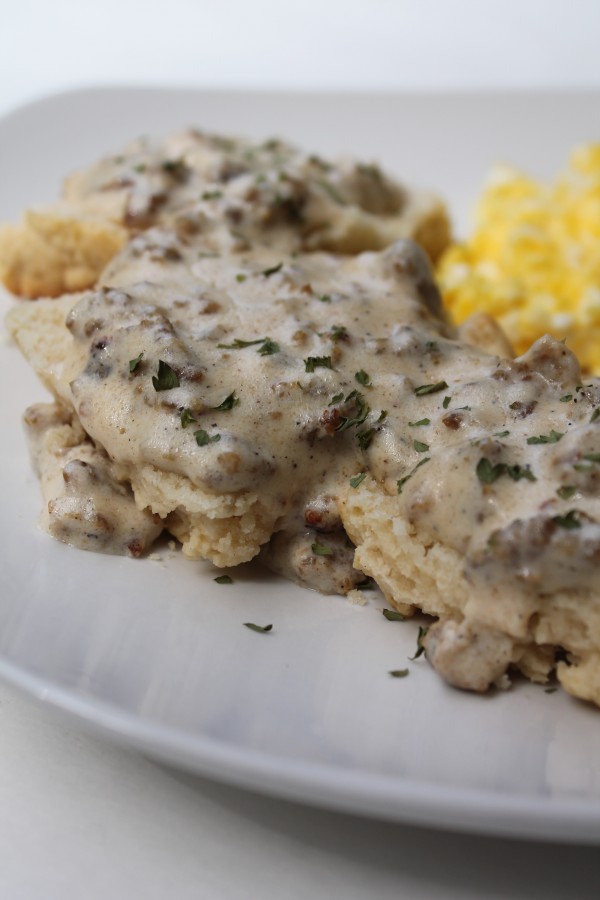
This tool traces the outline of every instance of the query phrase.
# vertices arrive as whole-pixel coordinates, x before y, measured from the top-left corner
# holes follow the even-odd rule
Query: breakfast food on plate
[[[551,185],[538,182],[511,168],[500,167],[493,171],[479,201],[474,233],[466,243],[453,246],[443,255],[438,271],[444,298],[454,317],[459,322],[477,310],[487,311],[499,321],[518,352],[524,352],[534,340],[547,333],[565,341],[579,358],[584,371],[600,373],[600,255],[597,250],[600,239],[600,145],[586,145],[572,153],[567,169]]]
[[[554,669],[567,691],[600,704],[600,603],[594,577],[600,555],[600,382],[582,377],[576,357],[560,341],[544,336],[517,359],[507,357],[504,337],[485,319],[462,340],[444,312],[425,252],[413,240],[400,238],[381,250],[401,221],[383,197],[398,190],[384,175],[367,174],[375,193],[335,175],[336,198],[297,173],[296,156],[266,148],[243,186],[224,139],[194,137],[168,147],[172,168],[189,168],[206,198],[179,196],[183,181],[129,240],[101,274],[92,290],[12,307],[7,328],[56,400],[28,409],[25,420],[46,503],[44,525],[56,537],[87,549],[141,555],[164,528],[180,539],[185,555],[228,567],[256,557],[288,578],[326,593],[348,593],[372,576],[394,608],[406,616],[419,609],[439,618],[422,641],[429,660],[451,684],[478,691],[506,683],[510,666],[543,683]],[[89,173],[71,182],[71,189],[98,214],[104,193]],[[214,152],[223,187],[206,187],[197,173]],[[265,184],[300,191],[300,210],[267,194]],[[125,215],[104,211],[108,219],[130,228]],[[189,139],[198,150],[198,162],[186,156]],[[331,179],[338,169],[311,161]]]
[[[61,201],[46,209],[27,212],[21,225],[5,226],[0,232],[0,277],[11,292],[27,297],[54,296],[92,286],[106,264],[133,234],[168,220],[180,234],[202,232],[204,249],[223,251],[261,243],[291,251],[326,249],[344,254],[382,248],[398,237],[414,237],[434,261],[449,242],[449,223],[442,203],[432,195],[411,191],[386,175],[377,165],[346,161],[331,163],[318,156],[306,154],[278,139],[255,143],[188,130],[157,143],[143,139],[66,180]]]

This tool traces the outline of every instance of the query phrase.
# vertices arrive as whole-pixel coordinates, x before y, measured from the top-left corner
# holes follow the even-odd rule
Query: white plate
[[[494,833],[600,842],[600,713],[561,694],[520,682],[508,693],[479,697],[451,690],[438,679],[424,660],[406,662],[415,649],[416,625],[385,621],[376,595],[366,608],[300,589],[250,567],[236,573],[234,586],[216,586],[211,565],[188,563],[163,548],[160,560],[131,560],[84,553],[55,542],[35,527],[40,501],[18,421],[24,407],[44,394],[13,346],[0,349],[0,382],[3,387],[1,461],[0,675],[44,701],[156,757],[232,783],[317,804],[399,820]],[[48,99],[19,110],[0,123],[0,220],[15,218],[24,206],[56,197],[62,175],[141,132],[159,134],[185,124],[257,136],[284,135],[325,154],[345,151],[380,160],[409,181],[436,187],[446,197],[461,229],[488,165],[508,158],[544,175],[560,164],[571,144],[594,137],[598,95],[381,96],[267,95],[123,89],[75,92]],[[274,624],[272,634],[256,634],[243,627],[245,621]],[[387,671],[409,665],[410,677],[393,680]],[[3,295],[2,310],[13,301]]]

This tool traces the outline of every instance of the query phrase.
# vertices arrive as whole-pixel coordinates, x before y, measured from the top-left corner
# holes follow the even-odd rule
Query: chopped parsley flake
[[[430,351],[434,351],[438,350],[438,343],[435,341],[427,341],[425,344],[425,348]]]
[[[187,425],[196,420],[190,409],[184,408],[180,415],[180,419],[182,427],[186,429]]]
[[[579,512],[575,509],[571,509],[564,515],[558,515],[553,517],[552,521],[559,527],[569,530],[579,529],[581,526],[581,522],[579,516]]]
[[[216,199],[220,199],[223,195],[221,190],[213,190],[211,191],[204,191],[201,196],[201,199],[205,201]]]
[[[370,428],[361,431],[357,433],[357,438],[359,445],[361,449],[365,450],[369,447],[376,432],[374,428]]]
[[[509,430],[505,430],[493,434],[494,437],[502,438],[507,436],[511,433],[510,432]]]
[[[564,435],[564,433],[560,433],[552,429],[548,435],[544,435],[534,436],[527,438],[527,444],[532,445],[557,443]]]
[[[269,277],[274,274],[280,272],[283,266],[283,262],[281,262],[276,265],[268,268],[262,271],[261,274],[265,277]]]
[[[266,338],[262,345],[259,349],[258,352],[260,356],[272,355],[280,351],[280,347],[276,342],[269,338]]]
[[[186,167],[182,159],[177,159],[175,160],[167,160],[162,163],[162,169],[167,172],[176,175],[182,175]]]
[[[324,303],[330,303],[331,301],[331,296],[328,294],[324,294],[318,297],[319,300]]]
[[[134,373],[138,367],[144,355],[142,350],[136,358],[129,361],[129,372]]]
[[[427,452],[429,449],[429,444],[417,440],[413,440],[413,445],[414,449],[418,452]]]
[[[444,409],[447,409],[449,406],[451,401],[451,397],[449,396],[445,396],[442,404]]]
[[[313,553],[318,556],[322,556],[326,557],[333,556],[333,549],[327,545],[320,543],[317,539],[311,546]]]
[[[408,424],[411,427],[417,427],[422,426],[429,425],[431,421],[429,418],[424,418],[415,422],[409,421]]]
[[[253,631],[259,633],[267,633],[272,631],[273,626],[274,625],[270,624],[263,626],[258,625],[254,623],[248,622],[244,622],[244,626]]]
[[[218,411],[226,411],[230,410],[239,405],[240,401],[236,396],[234,390],[218,405],[211,408]]]
[[[194,432],[194,436],[199,447],[200,446],[205,446],[211,443],[217,442],[221,440],[221,435],[218,433],[214,435],[210,436],[204,429],[200,429]]]
[[[437,383],[420,385],[414,389],[414,394],[417,396],[422,396],[436,393],[447,388],[448,386],[447,382],[443,381]],[[444,405],[447,402],[444,399]],[[443,407],[446,408],[446,405]]]
[[[559,497],[564,500],[569,500],[575,494],[577,490],[576,486],[569,485],[565,485],[557,489],[556,492]]]
[[[591,415],[590,419],[590,423],[592,423],[596,421],[600,416],[600,407],[596,407],[598,408],[594,409]]]
[[[325,180],[322,180],[317,182],[329,195],[334,201],[340,205],[345,205],[345,201],[341,194],[337,191],[335,187]]]
[[[332,369],[333,368],[330,356],[316,357],[310,357],[304,359],[305,367],[305,371],[308,373],[313,373],[315,369],[320,367]]]
[[[214,578],[214,581],[218,584],[233,584],[233,579],[228,575],[222,575]]]
[[[408,480],[413,476],[417,469],[426,463],[430,461],[430,457],[426,457],[421,459],[410,473],[397,481],[397,491],[399,495],[402,491],[403,487]]]
[[[425,652],[425,648],[423,642],[430,628],[421,626],[419,628],[417,639],[417,649],[415,655],[412,657],[408,657],[413,661],[417,659]]]
[[[329,404],[329,406],[335,405],[335,404],[340,402],[343,398],[344,396],[343,392],[340,392],[333,397]]]
[[[587,453],[589,454],[584,454],[583,459],[595,463],[600,463],[600,453]]]
[[[366,473],[363,472],[351,478],[350,479],[350,484],[352,488],[356,488],[363,482],[366,477]]]
[[[371,578],[367,577],[362,581],[356,583],[355,588],[359,590],[373,590],[374,586],[374,582]]]
[[[167,363],[162,360],[159,360],[158,372],[156,376],[152,376],[152,382],[154,387],[157,392],[173,389],[180,386],[180,382],[176,373]]]
[[[347,339],[348,335],[347,327],[338,325],[333,325],[330,330],[330,335],[331,340],[336,341]]]
[[[366,419],[370,411],[370,407],[365,401],[364,396],[358,392],[354,391],[345,397],[346,402],[354,400],[354,414],[346,417],[341,417],[338,425],[335,431],[343,431],[355,426],[361,425]]]
[[[406,617],[398,611],[385,608],[382,611],[383,616],[389,621],[405,621]]]
[[[477,476],[482,483],[487,484],[492,484],[503,475],[508,475],[513,481],[518,481],[524,478],[530,481],[536,481],[537,479],[531,470],[518,464],[510,465],[503,463],[492,464],[489,459],[483,457],[478,463],[476,469]]]
[[[261,338],[254,340],[246,341],[239,339],[234,339],[233,343],[227,344],[223,343],[217,344],[217,348],[228,349],[243,349],[251,346],[260,344],[264,342],[267,338]]]
[[[394,678],[403,678],[409,676],[409,668],[403,669],[389,670],[389,675]]]
[[[268,337],[247,341],[236,339],[230,344],[217,344],[217,347],[223,349],[244,349],[251,346],[261,345],[257,352],[261,355],[271,355],[279,351],[280,349],[279,345],[270,338]]]
[[[236,274],[235,278],[238,283],[242,283],[247,279],[247,275],[242,273],[237,273],[239,274]]]
[[[566,394],[560,398],[560,402],[567,403],[565,402],[570,402],[573,398],[573,394],[569,393],[570,394]]]
[[[372,386],[372,383],[369,374],[362,369],[355,373],[355,377],[356,381],[362,385],[367,387]]]

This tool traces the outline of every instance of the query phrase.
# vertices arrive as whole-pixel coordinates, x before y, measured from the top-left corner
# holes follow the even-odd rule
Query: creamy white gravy
[[[261,531],[242,546],[212,554],[218,565],[250,559],[277,532],[262,554],[269,564],[290,576],[329,591],[346,591],[359,581],[338,513],[338,500],[368,473],[386,493],[398,495],[398,511],[425,540],[438,541],[464,556],[467,575],[475,583],[514,581],[537,592],[590,583],[598,557],[599,382],[582,383],[578,365],[566,347],[546,337],[519,360],[506,361],[460,342],[444,318],[424,254],[411,241],[400,241],[382,252],[352,257],[305,251],[379,248],[414,223],[413,197],[374,165],[332,164],[275,140],[256,144],[188,131],[155,145],[143,140],[68,180],[66,200],[126,223],[134,232],[128,247],[105,270],[99,289],[88,293],[67,318],[73,341],[59,393],[77,415],[68,427],[61,411],[29,413],[30,429],[37,440],[39,465],[49,505],[49,530],[71,542],[117,552],[148,547],[157,529],[156,516],[181,535],[183,518],[194,515],[194,489],[230,503],[233,516],[250,497],[260,513]],[[178,503],[168,491],[140,511],[140,470],[184,479],[191,491]],[[67,467],[56,449],[69,427]]]

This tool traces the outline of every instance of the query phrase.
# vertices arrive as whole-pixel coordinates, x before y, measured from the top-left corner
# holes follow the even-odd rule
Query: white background
[[[0,898],[84,898],[240,898],[410,898],[588,898],[597,897],[597,850],[462,836],[389,825],[307,809],[241,792],[177,773],[133,753],[88,737],[3,687],[0,691]],[[95,84],[136,83],[238,88],[400,90],[560,87],[600,87],[600,3],[589,0],[452,0],[364,0],[287,2],[228,0],[210,4],[188,0],[106,0],[93,4],[75,0],[1,0],[0,114],[25,101],[64,88]]]

